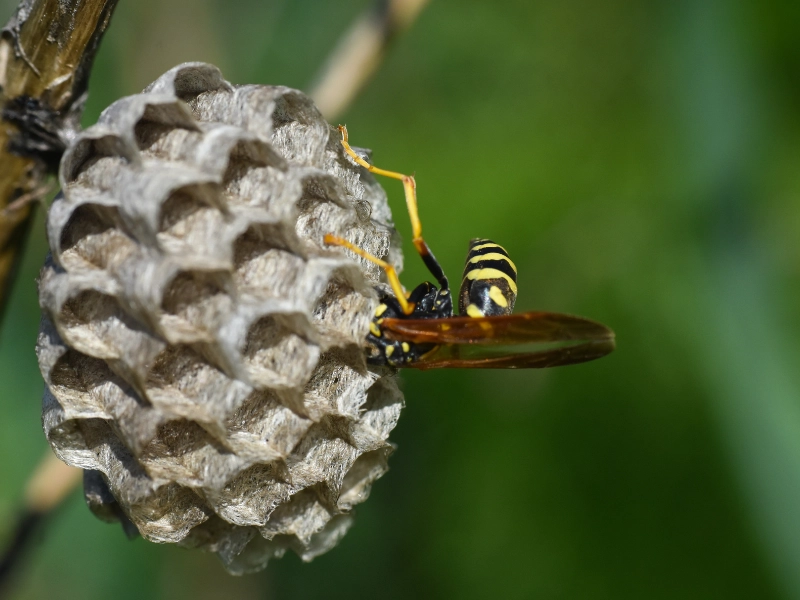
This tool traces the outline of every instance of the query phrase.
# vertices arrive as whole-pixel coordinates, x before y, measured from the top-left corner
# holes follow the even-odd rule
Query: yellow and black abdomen
[[[474,317],[505,315],[512,313],[517,293],[516,277],[517,273],[516,267],[503,247],[487,239],[472,239],[470,244],[459,295],[459,314]]]

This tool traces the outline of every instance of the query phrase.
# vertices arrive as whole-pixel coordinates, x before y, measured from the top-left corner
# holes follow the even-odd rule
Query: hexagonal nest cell
[[[390,372],[367,366],[363,347],[382,274],[376,266],[323,243],[324,233],[333,233],[398,266],[402,259],[383,189],[343,153],[338,135],[304,94],[284,87],[230,85],[211,65],[188,63],[170,70],[138,95],[122,99],[104,111],[97,124],[82,132],[64,154],[60,174],[63,193],[52,205],[47,223],[51,252],[39,279],[43,322],[36,351],[47,386],[43,406],[44,431],[55,452],[63,461],[86,470],[85,487],[89,507],[104,520],[121,520],[127,528],[150,540],[215,551],[233,574],[256,570],[291,548],[307,561],[334,546],[352,523],[351,507],[367,499],[371,484],[385,472],[392,445],[387,441],[404,401]]]

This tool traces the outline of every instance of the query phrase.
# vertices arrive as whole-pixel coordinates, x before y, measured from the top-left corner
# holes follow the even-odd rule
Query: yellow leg
[[[323,241],[327,244],[342,246],[348,249],[382,268],[385,272],[391,286],[404,314],[411,314],[414,309],[414,304],[408,302],[396,271],[392,265],[370,254],[346,240],[332,234],[326,234]]]
[[[433,256],[422,237],[421,223],[419,218],[416,191],[416,185],[414,177],[396,172],[378,168],[368,163],[354,152],[348,142],[348,134],[346,126],[340,124],[338,128],[342,135],[341,143],[346,153],[358,164],[372,173],[385,176],[402,181],[404,188],[407,207],[412,227],[413,242],[418,252],[440,282],[443,288],[447,287],[444,275],[437,263],[433,268],[428,258]],[[435,263],[435,259],[431,262]]]

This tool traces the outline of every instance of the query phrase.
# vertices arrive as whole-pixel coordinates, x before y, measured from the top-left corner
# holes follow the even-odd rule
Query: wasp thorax
[[[118,101],[72,143],[61,164],[62,195],[54,202],[47,221],[51,255],[41,274],[40,295],[44,316],[37,351],[47,386],[43,410],[44,430],[56,454],[68,463],[88,470],[87,498],[99,514],[128,521],[147,539],[216,551],[232,572],[255,570],[290,547],[308,560],[332,547],[350,526],[350,508],[366,499],[372,483],[384,473],[391,448],[387,438],[398,417],[403,399],[393,380],[368,369],[363,347],[378,300],[374,288],[381,271],[366,260],[359,264],[323,244],[323,235],[333,233],[396,265],[402,262],[384,193],[375,180],[345,157],[337,135],[304,94],[284,87],[229,85],[214,66],[187,63],[169,71],[140,94]]]

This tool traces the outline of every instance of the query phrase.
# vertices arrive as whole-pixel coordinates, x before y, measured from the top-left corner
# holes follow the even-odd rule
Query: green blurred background
[[[212,556],[125,538],[119,528],[96,521],[76,493],[38,537],[15,587],[15,598],[455,598],[800,598],[800,245],[800,4],[796,0],[555,1],[432,0],[412,29],[391,48],[384,65],[345,116],[354,145],[373,148],[376,165],[416,174],[426,237],[451,277],[460,273],[470,237],[490,237],[508,248],[520,271],[518,310],[543,309],[587,315],[615,328],[619,350],[595,363],[543,372],[403,372],[407,407],[391,439],[399,445],[389,471],[358,510],[356,524],[336,549],[308,564],[289,554],[258,575],[230,578]],[[333,46],[369,0],[121,0],[96,62],[84,123],[89,125],[109,102],[139,90],[168,68],[187,59],[214,62],[233,83],[278,83],[308,90]],[[41,381],[32,351],[39,321],[34,281],[46,249],[39,218],[0,339],[0,539],[7,534],[27,476],[47,447],[40,428]],[[410,286],[429,276],[407,241],[403,281]],[[400,184],[385,182],[401,233],[410,240]],[[4,20],[17,2],[3,0]]]

